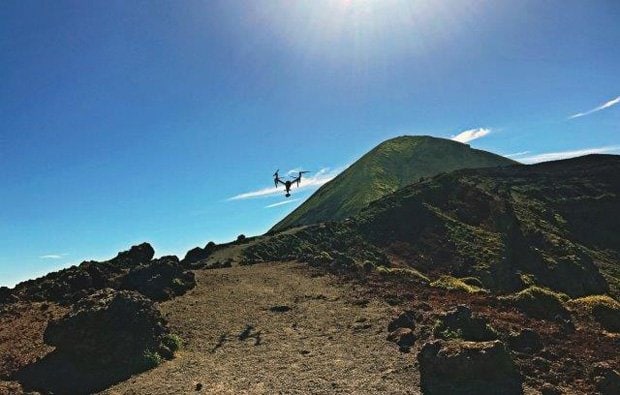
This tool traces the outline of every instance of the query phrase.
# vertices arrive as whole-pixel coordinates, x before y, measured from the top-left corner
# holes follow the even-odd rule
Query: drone
[[[274,179],[274,183],[276,188],[278,187],[278,183],[279,183],[285,186],[286,192],[285,197],[290,197],[291,196],[290,191],[292,184],[296,183],[298,188],[302,178],[302,175],[309,172],[310,171],[299,171],[297,177],[291,177],[292,179],[291,180],[287,180],[285,181],[281,179],[278,173],[279,169],[273,175]]]

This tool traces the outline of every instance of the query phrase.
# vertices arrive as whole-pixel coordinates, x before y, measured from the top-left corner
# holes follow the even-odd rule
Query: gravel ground
[[[367,304],[355,299],[355,285],[337,284],[330,275],[312,276],[304,265],[293,263],[276,263],[197,271],[197,287],[185,295],[160,305],[173,330],[185,340],[184,348],[174,360],[165,362],[157,368],[133,377],[106,390],[105,394],[257,393],[369,393],[412,394],[419,393],[419,377],[415,364],[415,354],[401,354],[394,344],[386,341],[387,323],[393,312],[391,307],[378,300],[370,300]]]

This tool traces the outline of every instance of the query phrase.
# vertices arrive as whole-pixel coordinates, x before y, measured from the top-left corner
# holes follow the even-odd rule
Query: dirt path
[[[186,345],[174,360],[166,362],[157,368],[136,376],[105,391],[108,394],[252,393],[419,393],[418,373],[414,366],[415,354],[401,354],[395,345],[386,341],[387,322],[393,309],[383,302],[372,300],[365,305],[351,298],[353,285],[335,285],[331,276],[311,277],[304,266],[296,263],[279,263],[196,271],[198,286],[187,294],[160,305],[173,331],[185,339]]]

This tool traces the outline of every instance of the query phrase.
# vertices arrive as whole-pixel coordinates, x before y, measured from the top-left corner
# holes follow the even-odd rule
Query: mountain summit
[[[271,229],[277,231],[294,226],[310,224],[325,221],[339,221],[356,214],[370,203],[403,187],[416,182],[423,178],[460,169],[502,166],[517,163],[509,159],[486,151],[473,149],[468,145],[450,140],[428,136],[401,136],[383,142],[366,154],[334,179],[324,185],[305,202]]]

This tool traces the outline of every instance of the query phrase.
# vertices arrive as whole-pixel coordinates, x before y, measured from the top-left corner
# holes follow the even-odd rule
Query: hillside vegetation
[[[272,228],[272,231],[282,230],[289,227],[326,221],[339,221],[356,214],[370,203],[399,189],[425,178],[459,169],[489,167],[514,164],[512,160],[484,151],[473,149],[468,145],[449,140],[427,136],[403,136],[385,141],[366,154],[333,180],[324,185],[303,204]]]

